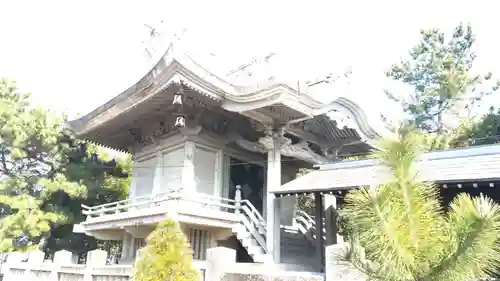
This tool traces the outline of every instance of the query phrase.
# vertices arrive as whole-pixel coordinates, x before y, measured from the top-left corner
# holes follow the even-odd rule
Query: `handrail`
[[[303,217],[314,224],[315,226],[315,220],[307,213],[301,210],[297,210],[296,213],[296,214],[301,216]]]
[[[158,202],[167,201],[173,198],[172,192],[167,192],[169,193],[151,194],[152,195],[134,197],[126,200],[122,200],[117,202],[109,203],[104,204],[91,207],[86,206],[82,204],[82,214],[87,215],[91,215],[99,213],[104,213],[121,210],[122,209],[140,206]],[[150,199],[146,201],[142,201],[141,199]],[[123,204],[127,202],[129,204]],[[164,197],[167,196],[167,198]]]
[[[245,199],[246,200],[241,200],[240,202],[245,204],[249,207],[253,214],[255,214],[258,220],[265,226],[265,221],[261,214],[260,213],[253,205],[249,200]]]
[[[217,207],[227,211],[234,210],[235,214],[245,217],[245,223],[242,219],[243,224],[246,229],[266,254],[266,239],[265,235],[267,227],[266,222],[261,214],[249,200],[241,200],[241,186],[236,191],[238,195],[233,199],[219,197],[207,194],[192,192],[182,192],[171,190],[167,192],[163,193],[134,197],[119,201],[90,207],[82,204],[82,214],[91,217],[96,217],[130,211],[135,208],[142,206],[147,206],[156,207],[163,203],[175,200],[203,204]]]
[[[83,204],[82,203],[82,208],[91,210],[96,209],[101,209],[104,207],[126,203],[131,202],[142,199],[147,199],[170,194],[176,192],[172,190],[167,192],[155,194],[150,194],[141,196],[133,197],[127,199],[109,203],[107,203],[95,206],[87,206]],[[224,198],[202,193],[195,193],[197,197],[204,197],[208,199],[215,200],[231,202],[235,202],[235,200],[234,199]],[[191,193],[180,193],[184,196]]]
[[[134,200],[148,198],[150,198],[154,196],[151,194],[147,195],[146,195],[129,198],[122,200],[114,202],[107,203],[95,206],[87,206],[83,204],[81,204],[81,206],[83,209],[87,209],[91,210],[94,209],[101,208],[113,205],[117,205],[122,203],[131,202]]]
[[[82,204],[82,214],[88,216],[93,217],[97,215],[105,215],[111,213],[118,213],[122,211],[126,212],[135,207],[144,206],[149,206],[174,200],[191,202],[209,205],[222,208],[231,209],[231,210],[236,209],[236,200],[199,193],[182,193],[170,191],[170,192],[149,195],[130,198],[126,200],[89,207]]]
[[[301,223],[304,227],[305,233],[302,233],[309,239],[316,239],[316,224],[315,217],[311,216],[305,212],[300,210],[297,210],[296,215],[294,219],[297,223]],[[322,238],[326,240],[326,231],[325,218],[323,218],[322,229],[323,234],[324,234]]]
[[[258,218],[258,217],[263,218],[260,214],[249,200],[241,200],[240,202],[246,206],[241,205],[240,210],[243,212],[239,214],[245,214],[252,226],[254,231],[248,226],[244,224],[245,227],[250,234],[255,240],[263,250],[264,253],[267,253],[266,242],[266,237],[260,233],[261,229],[265,230],[265,222]],[[253,216],[257,213],[257,216]],[[243,208],[248,207],[249,208]]]
[[[210,200],[223,201],[230,203],[235,203],[236,201],[236,200],[228,198],[220,197],[212,195],[201,193],[182,193],[182,197],[186,196],[193,195],[199,198],[205,198]]]
[[[262,249],[263,253],[267,253],[266,248],[266,238],[264,234],[266,233],[266,223],[259,211],[257,210],[249,200],[242,200],[241,185],[236,185],[235,195],[235,199],[236,213],[241,216],[244,216],[246,219],[241,218],[240,220],[247,233],[257,242],[258,246]]]
[[[215,205],[213,206],[219,207],[232,209],[236,209],[236,207],[235,205],[227,204],[219,202],[212,202],[208,203],[202,199],[195,198],[197,197],[195,196],[181,196],[179,199],[179,200],[191,202],[195,203],[206,204]]]
[[[255,215],[248,206],[249,205],[245,204],[240,206],[240,210],[245,212],[245,213],[250,220],[251,218],[251,220],[254,225],[256,225],[257,229],[260,234],[266,233],[266,227],[265,222],[260,221],[259,219],[254,216]]]

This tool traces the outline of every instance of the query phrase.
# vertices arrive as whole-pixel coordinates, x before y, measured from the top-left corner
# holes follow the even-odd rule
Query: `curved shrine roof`
[[[341,130],[348,128],[352,130],[351,135],[358,135],[361,140],[370,145],[377,139],[382,136],[392,135],[379,116],[367,116],[366,112],[356,103],[348,98],[340,96],[330,103],[324,103],[317,100],[297,89],[300,85],[293,85],[271,76],[254,83],[244,83],[237,85],[231,82],[231,77],[220,77],[198,63],[179,45],[170,44],[166,52],[151,70],[135,84],[120,94],[79,119],[68,122],[67,125],[78,135],[83,136],[124,113],[130,110],[166,89],[172,85],[182,85],[217,103],[225,110],[246,115],[261,123],[279,122],[283,124],[305,121],[303,125],[306,131],[325,134],[327,140],[333,140],[335,127]],[[300,116],[299,120],[278,120],[274,117],[266,118],[261,109],[276,106],[294,112],[293,116]]]

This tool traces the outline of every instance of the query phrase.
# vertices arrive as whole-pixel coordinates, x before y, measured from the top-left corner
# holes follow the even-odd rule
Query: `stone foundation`
[[[221,279],[221,281],[324,281],[324,275],[306,274],[295,275],[292,271],[291,274],[276,275],[270,276],[271,275],[255,274],[248,274],[230,273],[226,273]]]

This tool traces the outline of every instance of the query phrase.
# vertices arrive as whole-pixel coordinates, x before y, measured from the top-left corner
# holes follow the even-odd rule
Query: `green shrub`
[[[197,270],[192,267],[192,250],[184,234],[175,221],[168,219],[160,224],[146,239],[147,244],[140,252],[140,256],[135,266],[135,270],[133,280],[138,281],[196,281],[200,279]]]

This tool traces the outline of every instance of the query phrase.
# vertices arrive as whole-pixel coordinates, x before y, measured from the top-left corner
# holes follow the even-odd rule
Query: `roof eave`
[[[173,84],[184,85],[211,98],[221,101],[221,106],[227,110],[237,112],[248,112],[257,108],[277,104],[282,104],[304,114],[307,118],[325,114],[332,110],[337,110],[353,121],[353,129],[359,132],[362,140],[373,147],[379,138],[390,134],[383,130],[384,126],[373,120],[377,118],[367,118],[365,113],[358,105],[346,98],[339,98],[330,104],[326,105],[305,94],[301,93],[284,83],[275,83],[264,88],[248,90],[244,87],[240,87],[233,85],[204,68],[186,54],[178,51],[174,52],[175,48],[172,44],[155,66],[135,84],[93,111],[78,119],[67,122],[68,126],[78,135],[83,135],[95,129],[133,107],[160,92]]]
[[[390,175],[377,159],[365,159],[363,160],[345,161],[331,164],[319,165],[320,170],[314,171],[297,179],[283,185],[278,190],[269,190],[273,193],[293,193],[316,192],[324,192],[334,190],[339,190],[356,187],[374,185],[382,183]],[[441,167],[453,168],[457,165],[449,165],[447,160],[465,161],[467,163],[473,159],[489,159],[494,162],[500,157],[500,144],[495,145],[490,145],[429,152],[422,155],[420,161],[425,162],[444,161],[445,164],[440,164]],[[500,170],[496,167],[486,165],[485,167],[490,171],[482,171],[481,176],[468,174],[462,171],[453,174],[453,177],[443,176],[442,172],[430,170],[426,173],[422,172],[422,180],[429,181],[438,181],[442,182],[449,181],[472,181],[500,179]],[[349,184],[343,184],[332,179],[332,184],[325,185],[325,178],[328,174],[321,174],[336,170],[351,170],[353,169],[367,169],[370,171],[376,171],[377,178],[368,177],[364,180],[360,180],[356,186]],[[432,163],[425,163],[426,167]]]

